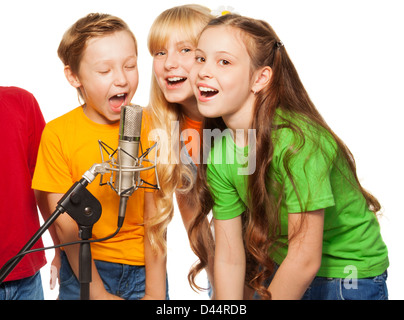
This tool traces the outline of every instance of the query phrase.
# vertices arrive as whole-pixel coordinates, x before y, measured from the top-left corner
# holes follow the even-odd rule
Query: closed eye
[[[193,50],[189,48],[185,48],[180,51],[183,53],[187,53],[192,51]]]
[[[154,56],[164,56],[166,53],[163,51],[159,51],[155,53]]]

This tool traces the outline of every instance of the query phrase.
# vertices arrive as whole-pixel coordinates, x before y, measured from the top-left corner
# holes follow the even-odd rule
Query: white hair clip
[[[235,12],[233,7],[229,6],[220,6],[216,9],[211,11],[211,14],[216,17],[218,17],[229,14],[237,14],[237,12]]]

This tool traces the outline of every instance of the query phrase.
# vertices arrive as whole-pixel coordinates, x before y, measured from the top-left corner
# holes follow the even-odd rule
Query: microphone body
[[[120,198],[120,203],[118,217],[118,226],[122,226],[125,215],[127,199],[135,191],[135,187],[140,183],[140,175],[138,171],[137,172],[133,171],[133,168],[138,165],[138,159],[140,139],[143,108],[137,105],[128,105],[122,107],[121,112],[119,135],[118,153],[117,157],[118,169],[115,174],[115,188]]]

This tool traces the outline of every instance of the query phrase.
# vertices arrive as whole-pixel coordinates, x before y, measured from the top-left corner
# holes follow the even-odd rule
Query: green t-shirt
[[[287,255],[287,228],[288,214],[324,209],[324,228],[322,261],[318,276],[342,278],[351,277],[363,278],[375,276],[384,272],[389,265],[387,248],[381,237],[379,224],[375,215],[370,211],[362,194],[359,190],[345,160],[341,157],[334,139],[325,129],[291,117],[284,112],[278,111],[274,123],[282,124],[287,119],[304,133],[304,142],[291,128],[279,126],[273,133],[274,152],[268,176],[268,181],[276,181],[283,187],[280,212],[281,233],[276,244],[277,250],[272,257],[279,265]],[[215,219],[232,219],[242,214],[248,206],[248,175],[255,170],[254,157],[248,158],[248,147],[241,148],[235,145],[231,135],[228,131],[216,140],[208,158],[207,179],[214,201],[213,214]],[[284,164],[284,159],[290,159],[287,171]]]

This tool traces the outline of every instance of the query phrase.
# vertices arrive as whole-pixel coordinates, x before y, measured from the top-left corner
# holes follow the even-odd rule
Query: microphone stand
[[[22,259],[26,251],[30,250],[43,234],[62,213],[67,212],[77,223],[79,227],[79,235],[82,240],[87,240],[91,238],[93,225],[99,220],[102,210],[100,202],[85,188],[90,182],[83,177],[80,181],[75,183],[58,202],[56,209],[35,234],[20,251],[16,258],[8,261],[0,270],[0,284],[9,274]],[[91,281],[91,250],[90,243],[86,242],[80,244],[79,269],[80,293],[81,300],[89,300],[89,285]]]
[[[100,202],[86,189],[88,182],[84,177],[80,181],[75,183],[68,192],[69,196],[63,201],[65,197],[60,200],[68,213],[77,223],[79,227],[79,235],[82,240],[88,240],[91,238],[93,225],[100,219],[102,210]],[[91,271],[92,267],[91,247],[89,242],[84,242],[80,244],[79,259],[79,271],[80,293],[80,300],[89,300],[90,291],[89,286],[92,280],[92,275]]]

